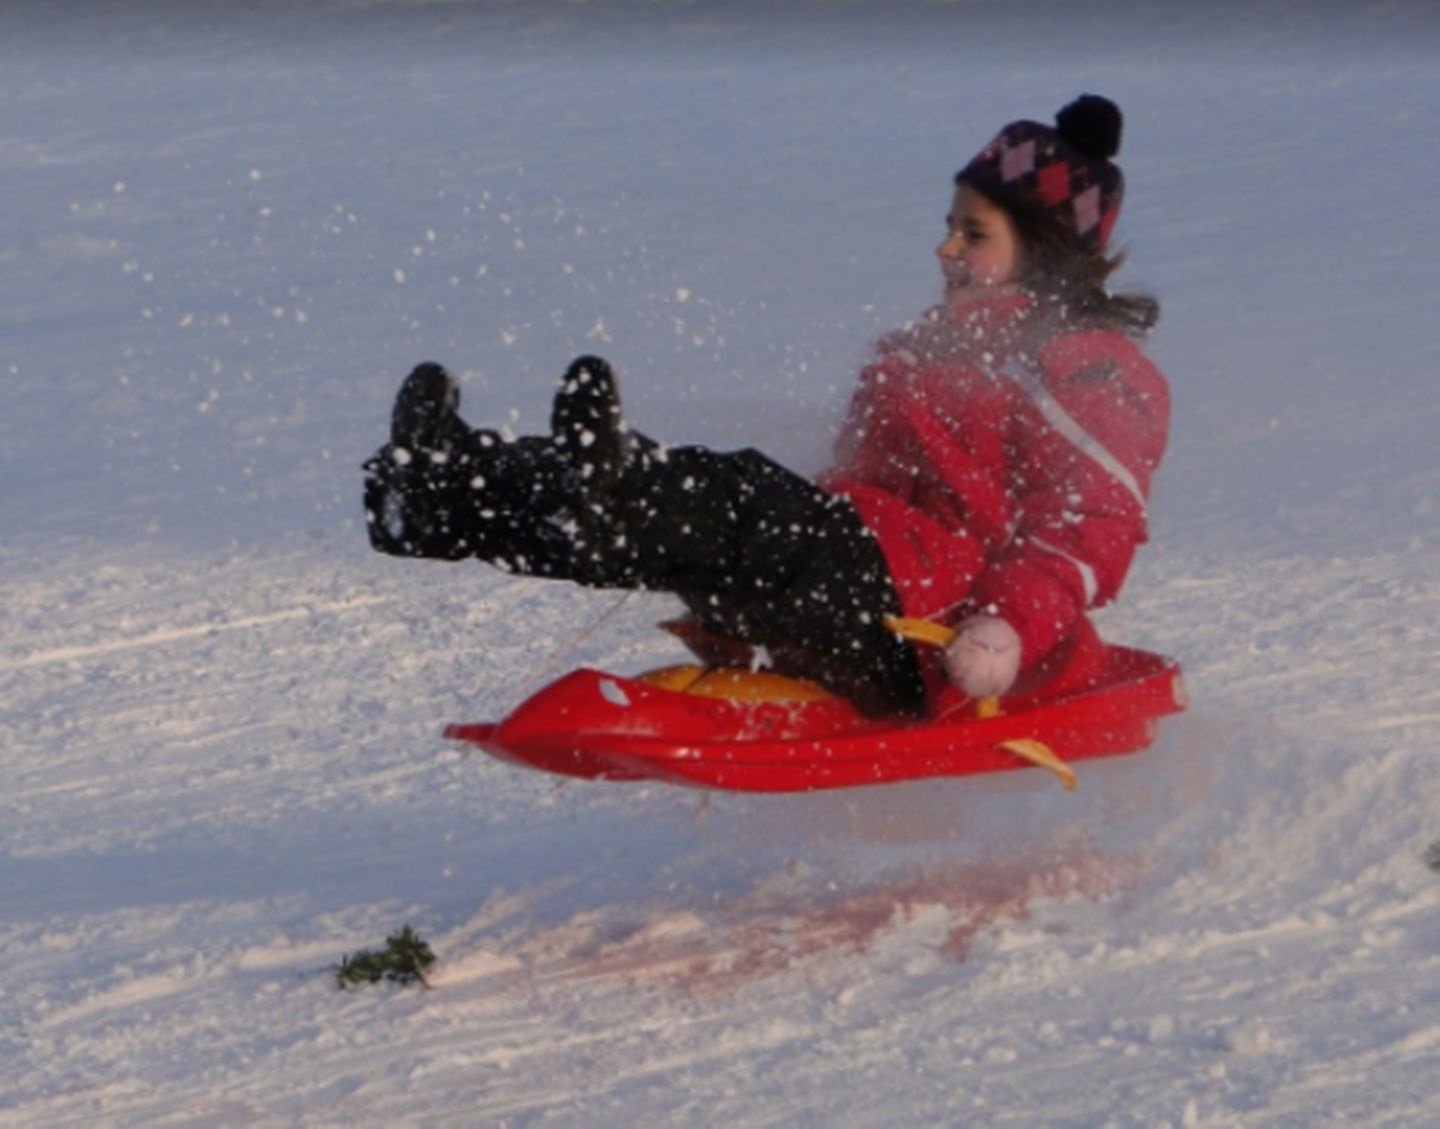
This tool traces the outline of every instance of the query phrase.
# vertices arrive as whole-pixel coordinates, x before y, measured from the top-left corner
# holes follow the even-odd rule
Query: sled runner
[[[548,772],[589,779],[662,781],[692,787],[761,792],[788,792],[871,785],[918,778],[986,773],[1037,765],[1055,773],[1069,789],[1076,783],[1070,762],[1139,751],[1153,743],[1157,718],[1182,711],[1186,704],[1178,663],[1145,651],[1106,644],[1104,668],[1085,690],[1050,699],[957,701],[921,721],[870,718],[816,684],[764,671],[680,664],[628,678],[591,669],[578,669],[541,689],[498,723],[450,725],[446,737],[471,743],[500,759]]]

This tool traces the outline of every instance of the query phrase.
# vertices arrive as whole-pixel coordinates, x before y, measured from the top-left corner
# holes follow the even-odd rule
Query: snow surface
[[[1433,3],[1244,5],[555,3],[11,3],[0,9],[0,375],[0,1125],[1440,1125],[1440,877],[1423,859],[1440,831],[1440,526],[1437,160],[1440,42]],[[775,799],[559,782],[464,754],[438,737],[444,721],[495,718],[543,678],[583,661],[628,673],[677,654],[650,626],[673,606],[521,580],[481,567],[398,562],[367,551],[357,465],[381,439],[395,383],[420,358],[442,359],[459,373],[472,419],[538,428],[553,381],[577,351],[604,351],[621,365],[631,419],[668,440],[755,445],[815,468],[867,340],[930,302],[950,173],[1009,118],[1041,117],[1087,88],[1126,108],[1125,283],[1158,292],[1167,311],[1152,349],[1175,386],[1175,439],[1155,497],[1154,536],[1106,633],[1182,657],[1195,704],[1151,752],[1087,767],[1073,795],[1042,773]],[[439,954],[433,989],[335,990],[329,967],[410,922]]]

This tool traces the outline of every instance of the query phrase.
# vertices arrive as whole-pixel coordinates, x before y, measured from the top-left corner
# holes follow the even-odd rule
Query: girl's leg
[[[879,547],[850,504],[827,493],[756,451],[719,452],[686,446],[631,457],[607,506],[614,549],[608,563],[612,573],[622,571],[628,585],[675,592],[707,630],[765,648],[776,668],[820,681],[872,713],[923,714],[925,693],[916,652],[884,626],[886,616],[901,614],[900,603]]]
[[[554,407],[553,430],[558,444],[581,472],[579,516],[593,572],[608,585],[670,591],[680,596],[702,627],[765,648],[781,668],[819,680],[874,713],[923,713],[924,686],[914,649],[884,626],[885,616],[901,614],[901,605],[880,549],[852,506],[754,450],[723,453],[699,447],[666,448],[623,428],[613,374],[603,360],[585,356],[574,363]]]
[[[925,692],[914,650],[884,627],[884,618],[901,608],[878,546],[850,505],[753,450],[724,453],[697,447],[667,448],[622,428],[613,374],[599,358],[582,357],[571,366],[556,398],[551,437],[504,442],[492,432],[470,430],[455,413],[459,393],[438,365],[416,368],[397,397],[391,442],[367,463],[366,504],[372,545],[383,553],[444,559],[477,557],[523,574],[567,579],[597,587],[640,588],[675,592],[705,628],[767,649],[782,669],[819,680],[873,713],[920,714]]]

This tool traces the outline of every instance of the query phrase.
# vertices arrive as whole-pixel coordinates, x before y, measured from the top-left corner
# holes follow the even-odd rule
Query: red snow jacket
[[[1116,598],[1137,546],[1146,540],[1146,505],[1151,479],[1166,446],[1169,411],[1169,386],[1132,339],[1117,331],[1069,327],[1041,313],[1027,295],[1012,295],[952,309],[940,308],[877,343],[875,360],[863,370],[836,448],[835,465],[820,479],[823,486],[850,499],[881,546],[907,615],[955,623],[976,612],[1000,615],[1016,629],[1023,643],[1022,671],[1055,664],[1064,642],[1096,638],[1084,613]]]

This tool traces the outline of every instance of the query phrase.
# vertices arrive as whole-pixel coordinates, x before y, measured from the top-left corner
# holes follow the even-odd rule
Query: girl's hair
[[[1043,300],[1061,307],[1066,319],[1141,337],[1159,321],[1159,301],[1148,295],[1137,294],[1111,295],[1104,282],[1125,261],[1123,252],[1108,258],[1100,251],[1087,250],[1072,231],[1053,216],[1026,200],[1006,199],[996,201],[1012,218],[1021,247],[1021,283]]]

